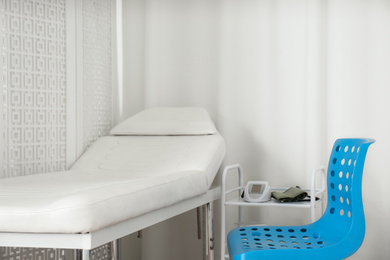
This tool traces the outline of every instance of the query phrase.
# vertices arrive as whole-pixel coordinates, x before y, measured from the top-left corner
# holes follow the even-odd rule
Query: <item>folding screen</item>
[[[97,138],[107,134],[112,125],[112,116],[113,106],[112,97],[114,77],[113,68],[115,1],[105,0],[1,0],[0,14],[1,20],[0,63],[1,67],[0,84],[0,178],[8,178],[25,175],[65,170]],[[41,259],[73,259],[73,253],[68,250],[50,250],[19,248],[0,248],[0,259]],[[104,246],[93,251],[94,259],[105,259],[109,257],[109,246]]]

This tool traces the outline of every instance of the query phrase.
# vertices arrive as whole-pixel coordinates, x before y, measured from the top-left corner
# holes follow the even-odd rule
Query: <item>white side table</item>
[[[221,247],[221,260],[224,260],[229,257],[226,248],[226,207],[229,206],[238,206],[238,224],[242,223],[242,207],[265,207],[269,206],[280,207],[306,208],[310,208],[311,214],[311,221],[315,222],[315,210],[318,203],[321,203],[321,209],[323,214],[326,203],[324,203],[324,199],[326,199],[326,187],[325,168],[321,166],[313,170],[312,175],[311,185],[310,189],[302,189],[307,191],[311,198],[310,201],[294,202],[281,203],[273,199],[267,202],[257,203],[251,203],[244,201],[241,197],[241,195],[244,190],[245,186],[243,183],[243,170],[239,164],[234,165],[226,166],[223,172],[222,178],[221,197],[221,238],[222,242]],[[226,179],[229,172],[238,172],[238,186],[228,190],[226,190]],[[320,189],[316,189],[316,177],[320,172],[321,176],[322,184]],[[283,191],[288,188],[271,187],[271,191]],[[227,195],[236,192],[232,199],[227,199]],[[317,201],[315,197],[319,198]]]

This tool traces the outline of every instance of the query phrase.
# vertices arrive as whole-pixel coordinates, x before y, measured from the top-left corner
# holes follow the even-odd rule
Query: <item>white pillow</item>
[[[145,110],[129,118],[115,126],[110,132],[111,135],[209,135],[217,133],[214,123],[211,120],[208,113],[205,109],[196,107],[182,107],[178,108],[168,107],[162,108],[153,108]]]

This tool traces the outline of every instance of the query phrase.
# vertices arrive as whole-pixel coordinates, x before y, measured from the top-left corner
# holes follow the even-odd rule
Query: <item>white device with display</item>
[[[266,202],[270,200],[271,200],[271,191],[270,186],[269,186],[267,181],[249,181],[245,187],[243,199],[248,202],[258,203],[262,202]]]

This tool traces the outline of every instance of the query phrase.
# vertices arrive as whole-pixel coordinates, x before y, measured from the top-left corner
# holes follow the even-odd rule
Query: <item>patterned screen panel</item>
[[[111,24],[111,10],[112,0],[83,0],[83,76],[84,104],[83,112],[84,118],[84,150],[88,147],[98,138],[107,134],[111,128],[112,116],[112,52],[111,33],[112,29]]]
[[[2,143],[2,162],[1,177],[10,177],[61,170],[65,169],[66,161],[66,59],[65,36],[65,1],[23,1],[1,0],[1,37],[3,48],[1,53],[2,63],[2,79],[1,94],[2,102],[1,113],[2,129],[1,133]]]
[[[65,0],[45,1],[1,0],[1,38],[2,44],[1,57],[2,85],[0,89],[1,104],[0,111],[1,122],[0,136],[2,145],[1,150],[1,164],[0,177],[4,178],[55,171],[64,170],[66,166],[66,55],[66,41]],[[6,260],[21,259],[38,260],[63,260],[67,250],[50,249],[14,248],[0,248],[0,258]]]
[[[91,250],[90,255],[90,259],[93,260],[109,260],[111,255],[111,248],[110,244],[105,244],[107,245],[104,245],[95,249]]]
[[[0,259],[5,260],[5,259],[10,260],[61,260],[72,259],[72,252],[69,250],[47,249],[22,248],[0,248]]]
[[[66,55],[68,46],[66,46],[66,0],[0,0],[1,36],[1,51],[0,122],[0,179],[24,175],[65,170],[67,141],[66,136],[66,122],[69,117],[66,106],[68,98],[77,98],[67,96],[66,67]],[[83,106],[78,113],[83,113],[83,146],[85,150],[97,138],[107,134],[112,125],[112,46],[112,12],[112,0],[82,0],[82,50],[83,56],[76,59],[82,59],[83,68],[82,83]],[[23,259],[34,260],[55,260],[74,259],[73,250],[20,248],[0,248],[0,259],[5,260]],[[91,259],[110,260],[110,245],[105,245],[91,251]]]
[[[83,24],[83,87],[83,125],[84,142],[83,147],[85,151],[94,141],[100,137],[108,134],[112,125],[112,34],[112,16],[111,12],[112,0],[83,0],[82,16]],[[110,245],[107,244],[90,251],[90,260],[109,260],[111,255]]]
[[[74,250],[66,249],[67,250],[59,249],[44,249],[28,248],[6,247],[0,247],[0,259],[3,260],[71,260],[75,258],[75,254]],[[111,260],[111,244],[107,244],[100,247],[94,249],[90,251],[90,260]]]

